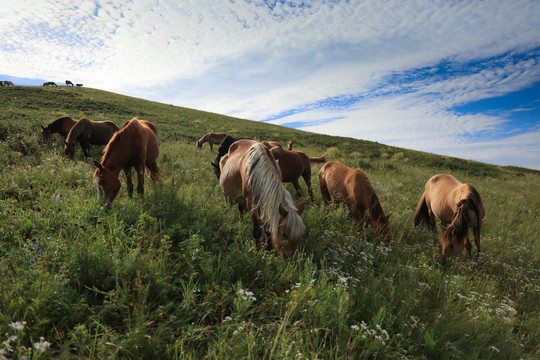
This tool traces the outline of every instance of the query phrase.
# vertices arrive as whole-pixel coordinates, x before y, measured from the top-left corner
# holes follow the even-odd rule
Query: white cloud
[[[448,109],[453,106],[518,90],[540,80],[538,53],[523,61],[516,61],[514,55],[538,50],[540,46],[540,1],[466,1],[454,2],[390,0],[385,2],[357,1],[276,2],[272,8],[264,2],[243,0],[219,1],[204,0],[182,1],[166,0],[154,1],[23,0],[2,5],[3,18],[0,24],[0,70],[13,76],[61,81],[69,79],[89,86],[169,103],[258,120],[318,103],[324,99],[375,94],[382,84],[388,92],[349,108],[328,111],[311,105],[310,110],[274,122],[279,123],[334,118],[344,118],[336,122],[308,128],[314,130],[335,132],[343,126],[347,135],[429,151],[444,140],[461,141],[464,134],[490,131],[505,122],[502,118],[477,115],[460,116]],[[388,77],[446,62],[454,64],[478,61],[476,71],[467,68],[426,81],[423,77],[406,83],[409,87],[404,95],[401,83],[388,83]]]

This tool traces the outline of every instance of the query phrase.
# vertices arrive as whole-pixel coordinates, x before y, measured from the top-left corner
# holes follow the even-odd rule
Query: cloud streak
[[[298,2],[233,0],[220,2],[210,1],[63,1],[23,0],[5,5],[3,20],[0,24],[0,69],[13,76],[56,80],[70,78],[89,86],[168,103],[330,134],[356,137],[414,149],[458,156],[460,150],[440,145],[446,143],[469,147],[465,157],[503,165],[519,165],[540,169],[540,160],[524,162],[520,157],[522,144],[510,140],[521,130],[509,131],[509,119],[502,114],[460,113],[455,107],[483,99],[501,96],[530,87],[540,81],[540,3],[535,1],[385,1],[328,1]],[[490,150],[495,135],[514,157],[496,155]],[[538,148],[531,145],[530,149],[540,159]],[[532,135],[537,127],[531,126]]]

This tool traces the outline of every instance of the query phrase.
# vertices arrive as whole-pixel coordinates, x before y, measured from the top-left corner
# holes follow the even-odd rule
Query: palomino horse
[[[267,148],[262,143],[252,140],[242,139],[235,142],[230,146],[226,162],[221,162],[223,166],[220,178],[220,185],[226,197],[230,202],[237,203],[242,217],[245,210],[249,211],[253,227],[253,235],[258,245],[262,232],[260,223],[270,234],[272,244],[279,256],[283,258],[281,240],[289,240],[285,248],[293,254],[298,248],[300,239],[304,232],[304,225],[300,216],[304,210],[305,204],[301,204],[296,208],[290,194],[283,186],[279,167]]]
[[[224,140],[227,135],[228,134],[222,133],[217,133],[209,132],[200,139],[198,140],[196,144],[198,148],[202,148],[202,145],[206,142],[208,142],[210,146],[210,150],[213,151],[213,146],[214,144],[218,144],[218,145]]]
[[[427,225],[435,230],[435,216],[441,220],[441,227],[443,231],[440,241],[442,245],[442,257],[443,261],[460,254],[465,246],[470,257],[472,245],[469,240],[469,227],[473,228],[477,256],[480,252],[480,232],[482,220],[485,215],[485,210],[480,196],[476,189],[470,184],[464,184],[451,175],[443,174],[438,174],[429,179],[425,186],[425,190],[417,206],[414,216],[414,226]]]
[[[134,118],[124,124],[122,128],[113,136],[108,144],[105,148],[101,163],[95,160],[93,162],[97,168],[93,178],[98,191],[98,199],[101,198],[103,205],[108,207],[117,195],[121,186],[118,176],[120,171],[123,170],[126,176],[127,189],[129,197],[132,197],[133,191],[133,185],[131,177],[131,168],[134,167],[137,173],[137,180],[138,182],[137,191],[140,195],[144,195],[144,179],[145,167],[150,170],[152,179],[161,182],[161,177],[156,162],[159,152],[159,147],[156,127],[150,122]]]
[[[336,161],[330,161],[323,166],[319,172],[319,179],[322,198],[327,205],[332,197],[336,200],[346,202],[349,206],[356,221],[361,229],[363,228],[365,211],[367,210],[372,226],[373,235],[382,237],[384,241],[389,242],[391,238],[389,219],[391,215],[385,216],[379,200],[374,189],[365,173],[358,169],[352,169]]]
[[[64,154],[72,158],[74,153],[75,143],[78,142],[83,150],[85,157],[89,157],[88,151],[91,145],[103,145],[107,144],[115,132],[118,131],[118,126],[110,121],[105,121],[101,122],[93,121],[83,117],[78,121],[76,123],[71,129],[64,144]]]
[[[41,126],[41,132],[43,140],[47,140],[51,138],[52,134],[57,133],[65,139],[68,135],[71,128],[78,122],[67,115],[63,117],[58,118],[45,127]]]
[[[302,196],[302,192],[298,180],[300,176],[302,176],[307,186],[309,196],[313,201],[313,196],[311,184],[311,163],[325,163],[327,159],[326,154],[320,157],[309,157],[303,152],[292,150],[286,150],[279,147],[273,147],[270,151],[276,160],[280,168],[282,175],[282,182],[292,182],[298,196]]]

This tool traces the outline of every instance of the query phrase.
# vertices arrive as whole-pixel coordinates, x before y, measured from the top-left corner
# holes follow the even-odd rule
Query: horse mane
[[[123,143],[132,138],[143,131],[143,128],[136,116],[130,120],[125,122],[121,129],[113,134],[110,140],[103,151],[102,163],[104,161],[108,154],[110,152],[119,144]]]
[[[382,207],[378,198],[375,192],[373,190],[371,197],[370,211],[369,212],[371,217],[376,220],[380,219],[384,214]]]
[[[66,116],[58,118],[51,123],[46,127],[50,129],[50,130],[55,131],[59,130],[64,122],[69,119],[69,120],[73,120],[72,118],[68,116]]]
[[[468,233],[469,225],[471,220],[469,214],[469,209],[475,213],[477,220],[477,226],[480,230],[481,222],[479,211],[479,203],[481,202],[481,198],[479,194],[476,189],[472,186],[468,184],[469,193],[466,197],[458,202],[456,211],[453,218],[452,223],[448,226],[447,231],[452,230],[456,231],[456,234],[460,239]]]
[[[298,238],[304,233],[304,224],[293,202],[292,197],[288,191],[283,187],[280,176],[276,174],[276,165],[274,160],[266,146],[261,143],[256,143],[250,148],[247,163],[245,164],[246,170],[246,190],[251,194],[253,198],[251,206],[252,211],[256,211],[259,217],[273,235],[277,234],[280,220],[279,203],[288,212],[287,219],[287,227],[291,238]]]
[[[219,146],[218,151],[215,162],[215,164],[219,165],[220,159],[226,154],[227,154],[230,147],[237,139],[232,137],[232,136],[227,135],[222,141]]]
[[[206,134],[197,141],[197,146],[201,146],[201,145],[205,140],[206,142],[208,138],[210,134],[210,133],[208,133]]]
[[[69,144],[73,144],[78,138],[83,131],[85,131],[90,124],[91,120],[87,118],[83,117],[72,127],[65,141]]]

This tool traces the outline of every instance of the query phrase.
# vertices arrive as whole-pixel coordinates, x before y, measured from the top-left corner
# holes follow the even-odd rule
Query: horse
[[[272,147],[270,150],[274,158],[276,159],[282,174],[282,182],[292,182],[298,196],[302,196],[302,191],[298,181],[299,177],[302,176],[307,186],[309,196],[313,201],[313,196],[311,184],[311,163],[324,163],[328,160],[326,154],[320,157],[310,157],[300,151],[288,150],[278,147]]]
[[[222,133],[217,133],[209,132],[200,139],[198,140],[196,144],[198,148],[202,148],[202,145],[206,142],[208,142],[210,146],[210,150],[213,151],[213,146],[214,144],[218,144],[218,145],[224,140],[227,135],[228,134]]]
[[[9,81],[0,81],[0,86],[14,86],[13,82]]]
[[[373,187],[365,173],[359,169],[352,169],[336,161],[331,161],[322,166],[319,172],[319,179],[322,198],[327,206],[333,197],[335,201],[343,201],[348,204],[357,223],[361,229],[363,228],[365,211],[367,210],[372,226],[372,231],[375,236],[381,237],[386,242],[391,241],[391,235],[389,223],[390,213],[387,217],[383,211],[382,207]]]
[[[118,131],[118,126],[110,121],[105,121],[101,122],[89,120],[90,119],[84,117],[79,120],[76,123],[70,130],[66,140],[64,142],[64,154],[72,158],[74,153],[75,143],[79,142],[86,158],[90,156],[88,152],[90,145],[104,145],[108,143],[114,133]]]
[[[274,147],[283,148],[281,144],[279,142],[275,141],[262,141],[263,144],[270,149],[272,149]]]
[[[414,214],[414,227],[426,225],[435,230],[435,216],[441,220],[442,235],[440,239],[442,247],[442,261],[446,260],[461,253],[465,246],[470,257],[472,246],[469,239],[469,227],[473,228],[474,237],[476,248],[476,255],[480,254],[480,233],[482,221],[485,215],[485,211],[479,192],[471,185],[460,181],[450,174],[437,174],[429,179],[425,186],[425,190],[421,197]]]
[[[45,127],[41,124],[41,132],[43,140],[47,140],[51,138],[52,134],[57,133],[61,135],[65,140],[69,133],[69,132],[73,126],[77,123],[77,121],[68,116],[64,116],[56,119]]]
[[[227,162],[222,161],[223,166],[221,170],[220,185],[227,200],[232,203],[237,203],[242,218],[244,211],[249,211],[252,223],[253,235],[258,245],[262,233],[261,222],[272,241],[267,243],[269,249],[273,247],[281,258],[284,258],[281,241],[288,240],[286,247],[288,251],[294,254],[299,246],[300,239],[304,232],[304,225],[301,216],[305,208],[305,203],[301,203],[298,208],[294,205],[292,197],[282,184],[280,170],[275,160],[263,143],[247,139],[241,139],[231,145],[227,154]]]
[[[156,161],[159,154],[159,148],[157,132],[155,125],[150,122],[133,118],[125,123],[121,129],[115,133],[103,151],[103,156],[101,162],[92,160],[96,168],[93,178],[94,183],[97,189],[98,199],[101,199],[102,204],[108,208],[117,195],[121,186],[118,176],[121,170],[125,172],[128,194],[131,199],[133,192],[133,183],[131,177],[131,168],[134,167],[137,173],[137,192],[142,196],[144,193],[144,179],[145,167],[150,171],[152,180],[162,182],[159,170]]]
[[[80,83],[78,83],[77,82],[76,87],[81,87],[84,85]]]
[[[46,82],[41,86],[52,86],[57,87],[57,85],[53,82]]]
[[[67,87],[68,86],[70,86],[68,85],[74,86],[74,85],[70,80],[66,80],[65,82]]]
[[[287,148],[288,150],[292,150],[293,148],[293,141],[291,140],[290,139],[287,143]]]

